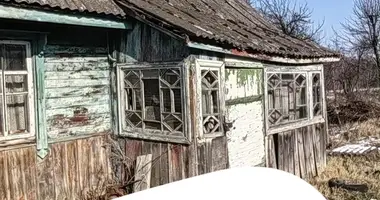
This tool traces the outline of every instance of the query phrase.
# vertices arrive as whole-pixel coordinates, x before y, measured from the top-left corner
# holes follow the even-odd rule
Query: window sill
[[[132,139],[148,140],[158,142],[164,142],[178,144],[183,144],[187,145],[191,144],[190,140],[187,138],[183,136],[175,136],[151,134],[147,133],[133,132],[128,132],[124,131],[119,134],[120,137],[134,138]]]
[[[0,151],[12,149],[21,148],[28,145],[35,145],[36,143],[36,139],[34,135],[32,136],[21,138],[13,138],[8,139],[0,140]]]
[[[325,119],[322,117],[316,117],[316,118],[309,120],[300,121],[288,123],[289,124],[285,124],[278,126],[269,128],[268,132],[267,130],[267,135],[271,135],[280,133],[293,130],[304,127],[325,122]]]

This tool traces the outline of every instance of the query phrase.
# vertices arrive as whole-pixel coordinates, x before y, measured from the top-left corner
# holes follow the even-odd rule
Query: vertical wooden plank
[[[134,186],[133,191],[136,192],[142,191],[150,188],[151,170],[152,158],[152,154],[145,154],[147,155],[138,156],[136,160],[135,175],[135,179],[136,183],[134,183]]]
[[[131,165],[133,164],[127,163],[129,164],[125,164],[121,161],[123,158],[120,158],[118,156],[114,158],[112,158],[112,172],[114,175],[115,180],[118,184],[125,185],[123,184],[127,181],[128,175],[128,169],[127,168]],[[130,160],[130,158],[128,154],[125,153],[127,153],[126,149],[127,145],[126,144],[126,140],[123,138],[121,138],[116,141],[115,142],[116,147],[114,148],[116,149],[115,151],[122,151],[120,152],[128,158],[125,158],[128,163]],[[117,153],[117,155],[121,156],[118,152]],[[120,146],[120,150],[118,149]]]
[[[20,161],[20,166],[21,184],[22,189],[21,198],[27,200],[28,198],[28,193],[26,183],[26,177],[27,169],[26,162],[26,158],[28,155],[28,149],[26,148],[21,148],[23,149],[18,149],[16,153],[16,156],[19,157]]]
[[[55,199],[55,193],[54,172],[54,162],[52,152],[50,152],[48,156],[45,157],[42,161],[38,163],[37,168],[38,191],[38,199],[50,200]]]
[[[189,147],[183,145],[182,148],[182,161],[181,166],[182,164],[182,170],[181,175],[182,173],[182,179],[190,178],[189,177],[189,171],[190,167],[189,160]]]
[[[317,175],[316,166],[316,161],[314,153],[314,143],[315,143],[313,139],[313,126],[311,125],[312,126],[308,126],[308,133],[309,145],[308,143],[310,158],[311,172],[311,174],[313,177]]]
[[[206,173],[206,165],[205,161],[206,153],[205,146],[207,146],[203,143],[204,144],[200,144],[197,149],[198,155],[197,153],[198,163],[198,175],[201,175]]]
[[[182,163],[181,159],[182,149],[180,145],[168,145],[170,146],[168,150],[169,156],[169,182],[173,182],[176,181],[181,180],[182,174],[181,175],[182,168],[181,163]]]
[[[267,137],[266,135],[267,151],[267,167],[277,169],[276,148],[275,150],[274,136],[272,135],[268,135]]]
[[[283,161],[284,171],[291,173],[289,167],[290,158],[289,151],[289,136],[288,132],[283,132],[282,134],[281,132],[283,139],[283,146],[282,144],[283,150]]]
[[[37,159],[37,153],[35,147],[29,147],[27,150],[27,155],[25,156],[26,160],[25,162],[26,166],[25,172],[26,176],[26,183],[27,199],[29,200],[33,200],[38,199],[37,194],[37,177],[36,173]]]
[[[295,174],[294,153],[295,144],[294,139],[294,131],[289,131],[287,134],[288,140],[286,144],[287,146],[288,144],[288,156],[289,160],[288,163],[289,169],[289,173]]]
[[[53,145],[52,149],[51,149],[54,162],[53,171],[54,169],[54,173],[55,193],[55,199],[58,200],[67,198],[65,189],[66,187],[66,183],[64,179],[64,172],[63,172],[65,165],[64,166],[65,152],[65,143],[58,143]]]
[[[227,145],[227,141],[226,137],[219,137],[212,140],[211,151],[211,172],[220,170],[228,168],[227,167],[228,158]]]
[[[7,157],[8,161],[7,161],[9,165],[8,164],[9,183],[11,199],[19,199],[23,198],[22,184],[21,169],[21,159],[23,155],[22,154],[19,156],[17,150],[7,151],[8,156]]]
[[[299,146],[298,139],[299,133],[299,129],[295,129],[297,130],[294,130],[293,141],[294,139],[293,143],[294,147],[294,171],[296,176],[301,177],[300,163],[299,154]]]
[[[79,190],[80,185],[79,182],[79,174],[78,170],[79,166],[78,167],[79,159],[78,161],[77,142],[75,141],[71,141],[66,144],[66,148],[67,162],[66,161],[67,169],[67,179],[68,185],[67,189],[69,193],[68,199],[79,199],[80,195]]]
[[[278,139],[278,147],[277,151],[278,165],[278,169],[285,171],[285,163],[284,159],[285,161],[284,148],[284,138],[283,133],[279,133],[278,135],[277,133]]]
[[[126,174],[126,181],[129,182],[135,180],[133,179],[135,167],[135,163],[138,156],[141,155],[142,147],[142,142],[137,140],[127,139],[125,141],[125,154],[127,158],[128,162],[126,166],[126,172],[128,172],[128,174]]]
[[[161,157],[160,153],[161,149],[161,143],[153,143],[152,146],[152,159],[153,161],[152,166],[151,183],[151,187],[155,187],[160,185],[160,161]]]
[[[169,156],[168,149],[170,145],[166,143],[162,143],[161,145],[160,156],[161,157],[160,162],[160,170],[161,168],[160,175],[160,185],[166,184],[169,183]]]
[[[302,178],[306,178],[307,174],[306,160],[304,146],[304,140],[305,128],[300,128],[302,129],[299,129],[297,138],[298,144],[297,143],[298,147],[299,163],[300,165],[300,173]]]
[[[95,160],[94,164],[96,176],[95,177],[95,183],[97,187],[97,190],[101,191],[105,191],[105,187],[108,179],[107,178],[108,171],[107,170],[107,161],[106,159],[108,155],[105,154],[106,150],[105,145],[105,136],[101,136],[96,138],[95,143],[93,146],[93,151],[96,152],[94,156],[95,156]]]
[[[321,171],[321,155],[320,140],[319,131],[317,129],[317,125],[313,125],[312,128],[313,145],[313,149],[315,158],[316,172],[318,175]]]
[[[88,155],[89,149],[89,145],[87,140],[77,140],[77,148],[78,162],[79,180],[81,196],[87,196],[89,191],[89,153]]]
[[[88,147],[87,151],[88,161],[88,185],[89,191],[93,191],[97,189],[96,187],[97,181],[96,179],[97,173],[95,170],[95,161],[98,157],[99,155],[97,151],[100,147],[97,148],[95,147],[97,138],[93,137],[87,139]]]
[[[7,155],[5,151],[0,151],[0,189],[0,196],[4,199],[10,200],[10,191],[8,177],[8,170]]]
[[[321,168],[327,167],[326,166],[326,161],[327,163],[326,154],[326,147],[327,143],[325,142],[329,141],[325,138],[328,138],[325,126],[326,126],[327,122],[326,123],[322,123],[315,126],[319,128],[317,129],[320,131],[317,131],[320,138],[319,137],[320,145],[320,160],[321,158],[320,164]]]

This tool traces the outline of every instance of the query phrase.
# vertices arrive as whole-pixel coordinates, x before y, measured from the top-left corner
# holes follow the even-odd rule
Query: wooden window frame
[[[28,98],[28,126],[29,132],[27,133],[15,135],[7,135],[7,127],[6,129],[7,121],[6,116],[2,117],[6,120],[3,120],[3,125],[2,130],[4,130],[4,136],[0,136],[0,141],[5,141],[25,139],[31,138],[34,139],[35,137],[35,127],[36,129],[35,120],[35,104],[34,100],[35,100],[34,78],[33,61],[31,52],[32,50],[31,43],[27,41],[17,40],[0,40],[0,44],[10,44],[25,45],[26,49],[26,67],[27,67],[26,71],[9,71],[4,73],[0,72],[0,81],[3,86],[2,90],[3,94],[1,95],[3,104],[5,103],[2,108],[1,113],[6,114],[6,95],[4,95],[6,89],[5,84],[2,84],[4,80],[5,75],[27,75],[28,83],[27,81],[28,87],[28,92],[27,90]]]
[[[225,135],[224,125],[225,107],[225,91],[224,87],[225,67],[225,63],[221,61],[204,60],[200,59],[195,59],[196,69],[196,81],[197,105],[196,109],[198,114],[196,114],[198,123],[198,130],[200,138],[211,138],[220,137]],[[217,132],[206,134],[204,133],[202,103],[202,70],[219,70],[219,103],[219,114],[220,120],[219,122],[220,130]]]
[[[272,67],[265,69],[264,83],[265,99],[266,99],[265,106],[265,124],[267,132],[267,135],[270,135],[292,130],[315,124],[321,123],[325,123],[327,117],[326,112],[324,84],[323,66],[307,66],[305,67]],[[272,73],[283,74],[293,74],[302,73],[306,74],[307,88],[307,103],[308,109],[307,118],[288,122],[272,126],[269,125],[268,112],[269,112],[268,91],[268,74]],[[316,73],[320,73],[321,101],[321,107],[322,111],[321,115],[314,116],[313,109],[313,92],[312,75]]]
[[[187,127],[188,122],[187,118],[188,114],[187,107],[188,102],[186,84],[187,72],[186,74],[185,64],[182,62],[178,62],[174,63],[137,63],[121,64],[117,64],[117,87],[118,99],[119,131],[119,135],[132,138],[148,140],[154,141],[175,143],[184,144],[190,144],[189,134]],[[124,70],[158,70],[163,68],[174,69],[180,69],[181,95],[181,104],[182,126],[182,135],[168,135],[167,131],[139,128],[126,128],[125,118],[125,114],[124,110],[125,106],[124,93],[125,95],[124,86]],[[162,114],[163,110],[160,110],[160,114]],[[161,95],[161,91],[159,87],[160,93]]]

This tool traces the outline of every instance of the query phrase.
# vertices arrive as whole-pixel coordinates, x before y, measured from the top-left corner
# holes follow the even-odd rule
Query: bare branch
[[[307,3],[301,4],[287,0],[252,0],[253,5],[257,7],[258,10],[274,24],[284,33],[291,36],[306,40],[312,40],[316,42],[320,42],[323,39],[322,34],[322,28],[324,24],[324,21],[315,25],[314,21],[311,20],[313,11],[310,9]]]

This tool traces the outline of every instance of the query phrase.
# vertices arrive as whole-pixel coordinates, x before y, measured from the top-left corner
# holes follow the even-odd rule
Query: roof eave
[[[264,61],[269,62],[279,63],[290,64],[310,64],[325,63],[336,62],[340,61],[340,57],[336,56],[315,57],[303,58],[297,58],[283,57],[274,55],[262,54],[254,54],[243,51],[236,49],[226,49],[221,47],[205,44],[194,42],[188,42],[187,45],[190,48],[198,49],[216,52],[230,55],[242,57],[255,59]]]

